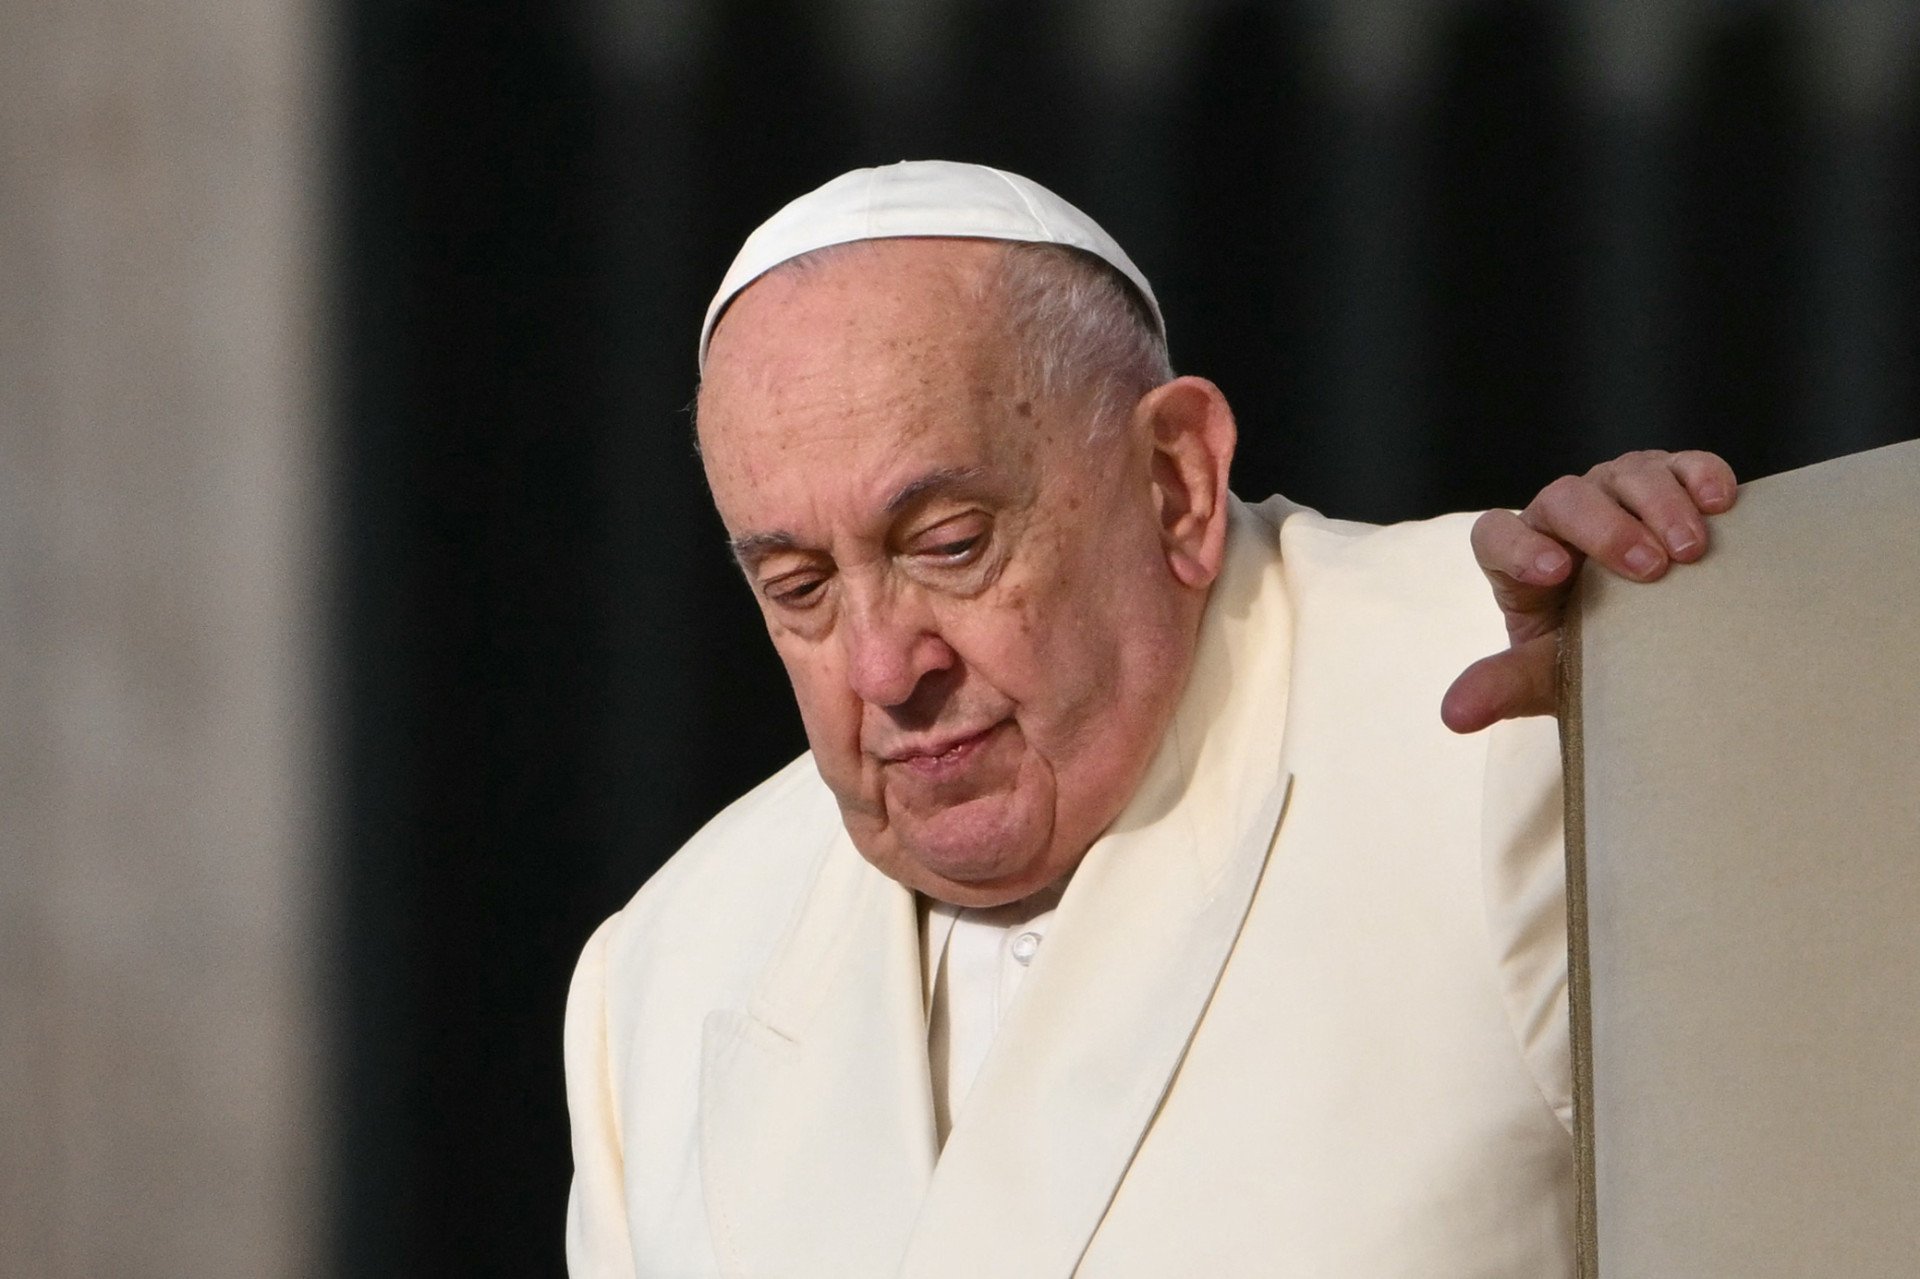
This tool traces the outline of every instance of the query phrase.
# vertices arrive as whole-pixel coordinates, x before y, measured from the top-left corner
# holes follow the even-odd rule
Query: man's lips
[[[935,777],[951,774],[982,748],[1002,724],[997,723],[972,733],[944,737],[900,746],[882,756],[883,763],[902,766],[918,774]]]

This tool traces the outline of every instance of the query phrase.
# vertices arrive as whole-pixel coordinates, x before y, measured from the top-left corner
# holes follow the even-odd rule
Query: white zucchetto
[[[1029,179],[985,166],[947,161],[906,161],[887,166],[853,170],[790,202],[748,236],[708,307],[700,337],[699,361],[702,372],[714,327],[729,301],[761,275],[788,260],[829,246],[866,240],[914,237],[972,238],[1065,245],[1090,253],[1112,266],[1137,288],[1163,338],[1165,322],[1148,280],[1114,239],[1086,214]]]

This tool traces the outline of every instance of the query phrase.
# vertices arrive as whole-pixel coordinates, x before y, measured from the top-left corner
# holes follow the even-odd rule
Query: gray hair
[[[1143,298],[1124,276],[1096,256],[1064,245],[1012,242],[987,286],[998,298],[1020,343],[1026,385],[1043,399],[1090,393],[1093,410],[1090,438],[1120,423],[1142,395],[1173,378],[1167,344]]]
[[[1088,396],[1092,412],[1087,430],[1090,441],[1119,426],[1143,394],[1174,378],[1167,344],[1142,296],[1122,274],[1091,253],[1057,244],[1007,242],[996,268],[983,279],[980,301],[1001,306],[1021,352],[1020,374],[1025,391],[1043,400]],[[874,241],[857,241],[820,248],[781,264],[773,272],[808,272],[870,248]]]

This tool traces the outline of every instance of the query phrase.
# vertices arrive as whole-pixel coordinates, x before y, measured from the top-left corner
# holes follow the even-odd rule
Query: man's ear
[[[1218,386],[1205,379],[1185,375],[1154,389],[1137,404],[1135,414],[1151,450],[1151,476],[1161,537],[1170,569],[1182,584],[1198,590],[1211,585],[1223,562],[1227,523],[1228,474],[1238,435],[1231,409]]]

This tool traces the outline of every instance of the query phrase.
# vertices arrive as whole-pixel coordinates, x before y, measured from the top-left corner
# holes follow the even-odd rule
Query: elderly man
[[[699,437],[713,495],[797,696],[811,750],[718,816],[587,944],[569,1002],[566,1042],[576,1165],[567,1243],[575,1275],[1546,1277],[1572,1273],[1572,1199],[1556,748],[1550,712],[1557,612],[1582,555],[1644,580],[1705,549],[1705,513],[1732,502],[1733,476],[1708,454],[1639,455],[1552,486],[1526,511],[1376,529],[1327,519],[1279,499],[1245,506],[1226,490],[1235,420],[1211,382],[1172,375],[1152,289],[1124,253],[1084,215],[1029,181],[975,166],[922,162],[848,174],[785,208],[750,238],[712,305],[702,343]]]

